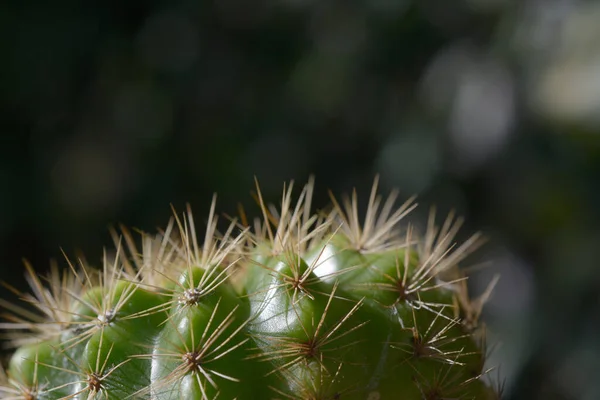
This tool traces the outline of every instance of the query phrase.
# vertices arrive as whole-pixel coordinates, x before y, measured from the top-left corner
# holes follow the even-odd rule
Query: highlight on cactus
[[[376,178],[364,216],[360,216],[356,192],[338,201],[333,195],[330,210],[312,211],[313,179],[293,198],[293,183],[286,185],[279,205],[266,204],[257,183],[258,218],[249,222],[243,210],[237,219],[228,218],[225,230],[219,230],[214,197],[205,230],[198,231],[189,206],[186,213],[174,216],[162,232],[134,236],[125,226],[113,231],[114,249],[106,250],[100,267],[68,259],[64,271],[54,266],[46,277],[37,276],[32,267],[26,264],[31,293],[18,293],[24,304],[1,302],[5,321],[0,324],[7,345],[14,349],[7,367],[0,369],[0,398],[34,400],[41,399],[301,399],[306,400],[377,399],[500,399],[501,391],[487,379],[485,327],[478,319],[496,281],[476,300],[469,297],[464,270],[458,265],[482,243],[478,233],[459,246],[453,242],[462,222],[451,214],[438,227],[433,211],[422,234],[404,218],[417,206],[411,199],[396,207],[397,191],[385,199],[378,195]]]

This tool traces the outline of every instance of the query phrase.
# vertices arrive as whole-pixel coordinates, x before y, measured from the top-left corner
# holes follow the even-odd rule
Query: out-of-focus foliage
[[[359,1],[262,0],[84,2],[54,1],[3,2],[0,8],[0,260],[2,279],[22,287],[20,257],[27,257],[42,271],[61,246],[72,255],[78,246],[92,261],[99,258],[101,245],[109,241],[105,222],[123,222],[148,230],[167,221],[170,202],[179,208],[189,200],[198,214],[207,208],[212,191],[219,192],[220,209],[235,214],[237,198],[246,198],[256,174],[266,197],[277,198],[283,179],[305,180],[311,172],[317,176],[317,203],[325,203],[327,187],[339,194],[354,185],[366,190],[377,172],[384,187],[399,187],[403,196],[419,194],[422,217],[434,201],[445,212],[451,207],[467,217],[468,229],[483,229],[492,239],[480,258],[495,261],[471,282],[476,293],[493,273],[503,275],[486,310],[491,337],[500,343],[491,356],[505,382],[508,399],[600,399],[600,384],[596,376],[600,354],[600,223],[600,6],[589,0],[381,0]]]

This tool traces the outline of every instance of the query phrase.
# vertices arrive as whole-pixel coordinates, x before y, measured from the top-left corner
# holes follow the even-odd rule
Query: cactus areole
[[[113,232],[115,248],[105,253],[101,268],[70,261],[63,272],[54,267],[46,277],[38,277],[27,264],[31,294],[17,293],[26,303],[19,305],[2,301],[5,319],[0,326],[14,351],[6,368],[1,368],[0,398],[38,400],[45,399],[227,399],[301,399],[305,400],[364,399],[370,400],[499,399],[499,393],[486,380],[484,326],[477,321],[492,287],[476,300],[467,295],[466,277],[457,265],[481,243],[477,234],[459,246],[453,242],[461,221],[449,216],[438,228],[433,213],[422,235],[402,219],[416,207],[411,199],[396,208],[396,192],[384,200],[377,194],[377,180],[373,187],[365,216],[359,216],[356,194],[339,202],[333,197],[330,212],[311,211],[313,185],[311,180],[292,202],[292,184],[285,186],[280,205],[266,205],[258,189],[259,218],[249,223],[244,215],[232,221],[224,231],[218,231],[214,198],[205,231],[198,233],[189,208],[183,216],[175,215],[164,231],[156,235],[142,234],[138,241],[126,228]]]

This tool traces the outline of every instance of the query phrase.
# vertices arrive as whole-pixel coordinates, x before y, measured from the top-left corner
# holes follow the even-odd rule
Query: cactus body
[[[400,220],[414,207],[410,201],[393,211],[394,194],[382,206],[374,185],[365,220],[359,223],[355,197],[334,205],[330,213],[312,214],[310,210],[312,183],[306,185],[294,206],[291,201],[291,188],[285,189],[281,207],[266,206],[258,192],[263,218],[250,229],[244,217],[240,223],[233,222],[225,233],[218,233],[213,201],[204,240],[198,240],[190,211],[181,219],[176,217],[159,236],[143,235],[141,252],[126,228],[120,237],[115,233],[116,254],[106,254],[102,269],[72,263],[67,274],[54,270],[44,282],[29,269],[33,294],[23,296],[39,313],[7,303],[9,321],[1,326],[10,332],[15,350],[0,390],[1,398],[18,399],[229,399],[370,399],[496,399],[499,395],[482,380],[486,347],[476,321],[486,297],[470,301],[458,264],[478,243],[477,235],[456,249],[451,242],[460,224],[450,218],[438,229],[431,222],[422,238],[409,225],[400,230]]]

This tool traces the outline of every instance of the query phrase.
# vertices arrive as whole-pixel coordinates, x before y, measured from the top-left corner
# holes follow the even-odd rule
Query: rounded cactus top
[[[266,205],[257,183],[257,198],[262,215],[250,222],[243,212],[220,232],[214,198],[203,236],[198,233],[190,209],[182,216],[175,215],[164,230],[155,235],[142,233],[139,241],[124,227],[111,231],[116,246],[105,254],[100,268],[68,260],[68,269],[61,271],[54,265],[47,277],[40,277],[26,264],[31,293],[18,293],[25,303],[21,305],[1,301],[6,321],[0,324],[10,347],[15,348],[6,371],[0,367],[0,396],[5,399],[35,400],[40,399],[294,399],[313,400],[336,399],[500,399],[500,391],[487,382],[485,330],[478,317],[497,280],[477,299],[469,298],[465,272],[458,265],[483,242],[479,233],[457,246],[454,239],[463,221],[450,215],[437,227],[433,211],[423,234],[404,219],[416,206],[413,198],[396,207],[397,191],[384,200],[378,193],[375,180],[364,217],[359,216],[356,193],[339,201],[332,195],[331,211],[311,211],[312,179],[292,201],[293,182],[285,186],[280,205]]]

